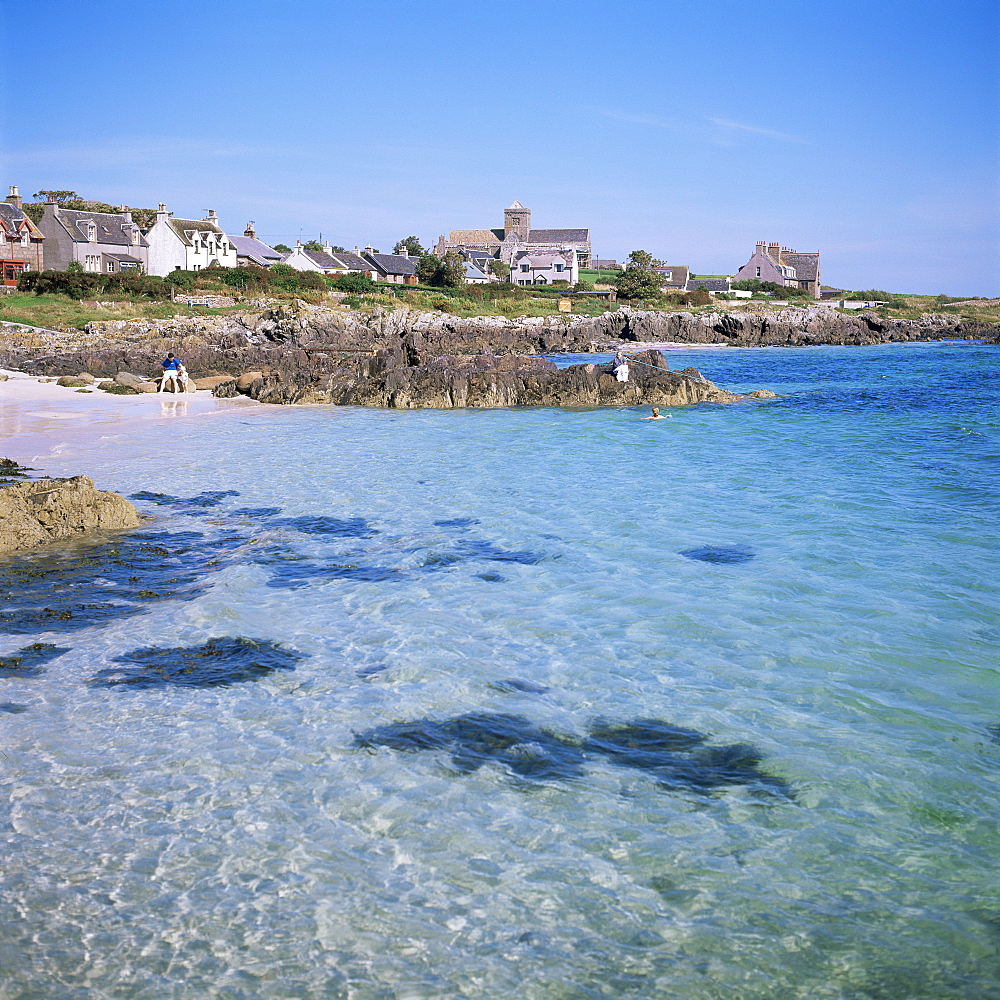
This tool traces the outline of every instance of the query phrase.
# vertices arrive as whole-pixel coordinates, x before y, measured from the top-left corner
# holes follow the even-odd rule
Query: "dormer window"
[[[140,232],[138,228],[134,228],[132,232],[132,244],[138,246],[140,242]]]
[[[91,222],[87,226],[87,235],[88,241],[95,242],[97,239],[97,228],[95,224]]]

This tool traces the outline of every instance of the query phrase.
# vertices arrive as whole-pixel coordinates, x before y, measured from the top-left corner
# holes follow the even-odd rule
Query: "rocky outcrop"
[[[139,511],[127,500],[116,493],[99,491],[86,475],[63,479],[49,479],[0,485],[0,554],[32,548],[54,540],[74,537],[95,529],[123,529],[140,525]]]
[[[672,406],[706,402],[734,402],[751,398],[773,398],[775,394],[763,389],[748,397],[722,390],[693,369],[671,372],[662,353],[652,350],[630,357],[630,380],[620,383],[605,365],[583,364],[562,368],[542,358],[509,355],[445,356],[426,358],[411,350],[383,351],[315,379],[306,373],[272,374],[255,380],[242,390],[256,401],[281,404],[320,403],[405,409],[528,406]],[[238,383],[226,382],[215,391],[218,396],[235,396]]]

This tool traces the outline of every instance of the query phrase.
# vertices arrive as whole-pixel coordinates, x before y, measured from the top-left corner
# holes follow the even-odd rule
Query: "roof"
[[[703,289],[707,291],[718,291],[726,292],[730,291],[730,278],[713,278],[711,279],[692,279],[688,281],[688,290],[694,290]]]
[[[488,275],[482,270],[474,264],[466,262],[465,266],[465,275],[466,279],[472,279],[476,280],[483,279],[488,280]]]
[[[529,262],[539,266],[556,263],[567,263],[572,264],[573,256],[573,250],[558,251],[554,250],[533,250],[529,249],[516,252],[513,256],[513,261],[517,263]]]
[[[806,280],[816,280],[819,272],[819,252],[793,252],[781,254],[781,263],[794,267],[797,279]]]
[[[9,232],[26,226],[34,237],[39,237],[43,236],[32,221],[26,216],[22,210],[7,202],[0,202],[0,221]]]
[[[56,216],[66,229],[74,242],[95,242],[89,240],[88,231],[92,223],[96,228],[96,242],[107,244],[133,246],[132,232],[139,228],[122,213],[105,213],[64,209],[59,209]],[[149,246],[145,239],[140,235],[139,246]]]
[[[360,256],[351,252],[346,252],[336,251],[333,255],[346,269],[364,271],[370,270],[371,264]]]
[[[363,257],[375,265],[376,269],[385,274],[406,275],[416,274],[417,268],[417,263],[414,258],[397,255],[391,255],[367,253]]]
[[[306,250],[303,248],[295,248],[301,253],[318,266],[322,268],[335,269],[341,269],[344,265],[335,257],[322,251]],[[291,255],[285,255],[285,260],[286,258]]]
[[[449,232],[448,242],[462,244],[486,244],[497,243],[503,240],[503,230],[475,229],[473,230],[453,230]],[[501,233],[498,238],[497,232]]]
[[[118,253],[106,253],[102,256],[121,262],[139,264],[143,263],[140,258],[128,254]]]
[[[528,234],[527,243],[590,243],[589,229],[531,229]]]
[[[508,210],[513,210],[528,211],[517,199],[509,206]]]
[[[668,280],[670,283],[683,285],[687,281],[689,273],[689,267],[686,265],[675,265],[665,264],[654,269],[664,276],[669,271],[671,276]]]
[[[238,256],[245,256],[265,267],[267,263],[274,263],[281,260],[282,254],[256,238],[244,236],[229,236],[228,238],[235,247]]]
[[[227,236],[217,225],[203,220],[187,220],[168,217],[167,221],[181,240],[188,245],[192,245],[191,241],[185,233],[190,231],[208,232],[222,236]]]

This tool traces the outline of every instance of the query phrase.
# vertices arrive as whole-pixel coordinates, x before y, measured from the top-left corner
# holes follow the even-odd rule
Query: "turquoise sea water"
[[[635,409],[435,411],[229,407],[218,415],[121,427],[81,453],[52,455],[46,474],[89,473],[102,488],[187,496],[236,490],[209,508],[144,503],[168,556],[184,546],[197,590],[91,626],[0,632],[0,657],[38,640],[69,649],[31,676],[0,676],[1,724],[0,998],[301,998],[497,1000],[986,998],[1000,995],[1000,728],[997,591],[1000,353],[975,344],[945,343],[885,347],[674,351],[670,367],[694,365],[726,389],[774,388],[778,401],[675,409],[656,423]],[[136,648],[197,646],[224,635],[273,640],[304,655],[294,668],[228,687],[93,685],[90,679]],[[527,758],[484,750],[473,767],[451,743],[417,750],[384,745],[395,723],[444,724],[468,715],[507,722],[538,737]],[[595,725],[655,719],[705,736],[667,781],[663,765],[586,749]],[[703,749],[750,744],[761,757],[749,780],[705,788],[685,768]],[[78,603],[102,600],[126,583],[100,560],[72,581]],[[532,771],[552,732],[569,765]],[[338,534],[303,531],[303,517],[339,519]],[[221,540],[226,558],[205,570],[198,558]]]

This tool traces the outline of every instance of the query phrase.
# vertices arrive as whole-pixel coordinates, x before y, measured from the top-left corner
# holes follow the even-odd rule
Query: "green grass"
[[[0,321],[54,329],[70,328],[81,329],[90,321],[141,318],[166,318],[178,315],[220,315],[239,307],[214,308],[159,301],[146,301],[120,302],[113,306],[82,306],[79,300],[60,295],[48,294],[37,296],[30,293],[16,293],[12,295],[0,297]]]
[[[613,284],[616,278],[621,272],[617,270],[604,270],[580,269],[579,274],[579,280],[589,282],[595,284]]]

